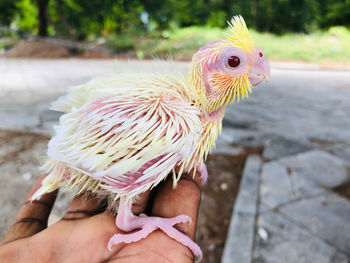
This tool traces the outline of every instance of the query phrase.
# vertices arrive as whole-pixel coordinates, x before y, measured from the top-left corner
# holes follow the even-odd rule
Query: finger
[[[200,200],[200,189],[201,183],[198,173],[194,179],[189,175],[183,175],[179,181],[176,188],[173,190],[173,182],[171,177],[166,180],[159,188],[157,193],[155,197],[152,213],[152,215],[169,218],[184,214],[192,218],[192,224],[185,223],[177,224],[175,227],[193,240],[195,236],[198,212]]]
[[[91,192],[87,192],[76,196],[72,201],[69,208],[62,219],[60,220],[74,220],[86,218],[90,217],[103,212],[106,210],[108,204],[106,199],[104,198],[99,197],[95,194],[89,193]]]
[[[42,180],[47,176],[43,175],[36,181],[28,193],[24,203],[16,216],[13,224],[2,242],[2,244],[6,243],[31,236],[41,231],[47,227],[47,221],[55,201],[57,194],[57,190],[50,193],[44,195],[38,200],[31,201],[30,197],[40,188]]]

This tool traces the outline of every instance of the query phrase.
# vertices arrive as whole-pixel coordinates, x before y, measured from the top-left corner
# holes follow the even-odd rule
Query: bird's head
[[[212,112],[218,110],[230,102],[246,97],[251,90],[251,86],[256,86],[264,80],[268,81],[270,73],[269,65],[262,50],[256,46],[250,37],[244,19],[240,16],[234,16],[229,24],[229,27],[224,40],[215,41],[208,44],[199,49],[193,56],[189,78],[190,84],[195,90],[198,103],[201,105],[202,109],[208,112]]]

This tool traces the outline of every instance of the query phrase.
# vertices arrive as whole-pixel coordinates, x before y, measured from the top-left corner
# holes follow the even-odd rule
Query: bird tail
[[[44,194],[52,192],[60,187],[60,182],[54,174],[49,174],[42,182],[42,184],[40,188],[34,193],[30,199],[32,201],[40,199]]]
[[[64,176],[66,172],[66,170],[65,166],[54,160],[50,159],[44,163],[44,165],[40,168],[45,171],[49,173],[48,174],[43,180],[41,183],[41,187],[36,191],[30,199],[31,201],[40,199],[42,195],[52,192],[59,188],[61,184],[64,179]]]
[[[84,192],[90,192],[99,195],[101,191],[100,190],[101,181],[94,179],[89,175],[85,173],[83,173],[81,169],[75,168],[68,166],[64,163],[51,159],[46,162],[41,168],[49,172],[48,173],[47,177],[43,180],[40,188],[35,192],[31,198],[31,200],[35,200],[40,199],[42,195],[52,192],[61,187],[63,191],[70,191],[72,190],[76,192],[76,195],[80,194]],[[115,199],[116,199],[120,196],[117,195]]]

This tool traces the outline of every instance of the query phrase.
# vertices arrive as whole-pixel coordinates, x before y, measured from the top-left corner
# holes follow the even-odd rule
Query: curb
[[[262,161],[258,155],[252,155],[248,157],[243,173],[239,191],[232,216],[222,258],[222,263],[251,263],[252,259],[252,252],[254,243],[255,227],[259,194],[260,172],[262,164]]]

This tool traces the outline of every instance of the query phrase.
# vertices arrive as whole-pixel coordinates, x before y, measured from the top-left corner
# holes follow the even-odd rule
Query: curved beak
[[[249,79],[250,83],[254,86],[256,86],[262,82],[264,79],[267,83],[269,81],[270,75],[270,67],[268,62],[267,59],[264,58],[264,60],[254,65],[250,74],[249,75]]]

